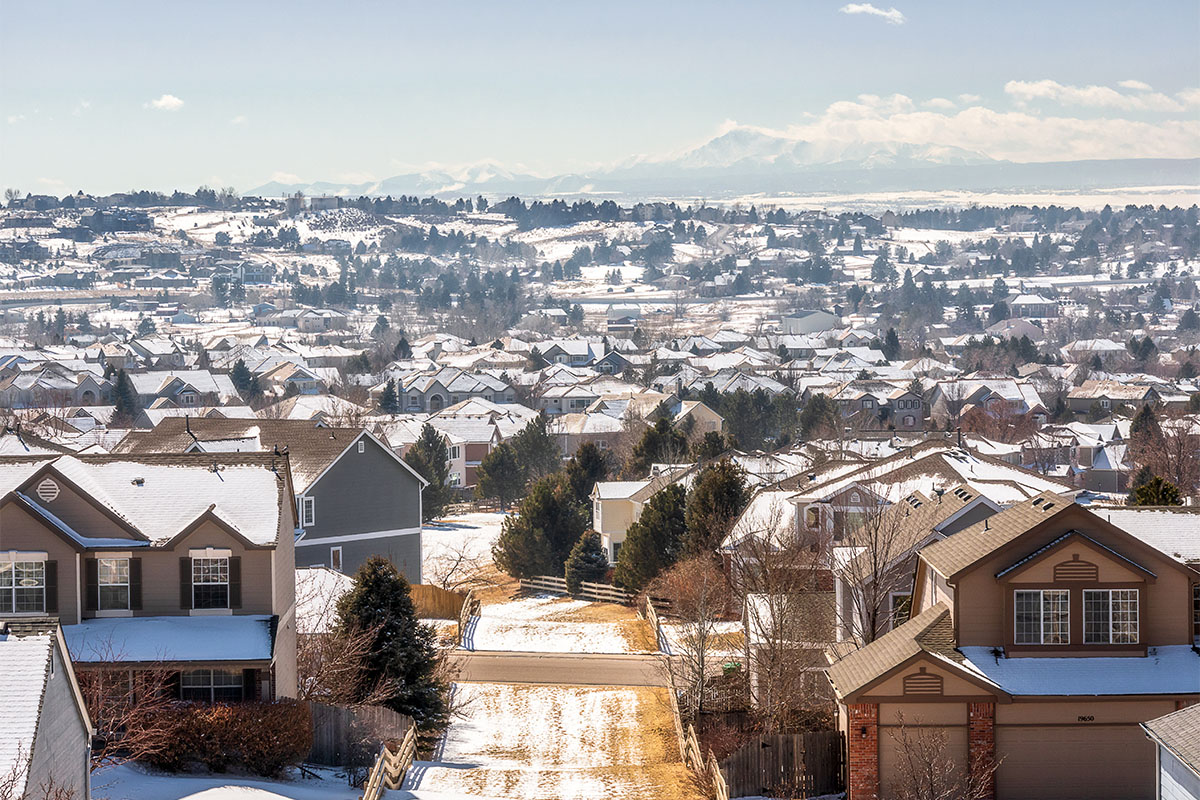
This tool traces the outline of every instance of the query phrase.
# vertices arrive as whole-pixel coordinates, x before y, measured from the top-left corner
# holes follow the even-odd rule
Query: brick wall
[[[848,772],[848,800],[879,800],[879,776],[878,739],[879,733],[877,704],[849,704],[847,708],[848,721],[847,740]]]
[[[968,761],[972,775],[971,785],[986,785],[985,791],[976,796],[981,800],[993,800],[995,794],[995,703],[968,703]]]

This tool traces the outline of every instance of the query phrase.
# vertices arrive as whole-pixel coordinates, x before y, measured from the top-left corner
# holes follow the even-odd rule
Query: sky
[[[0,0],[0,185],[34,193],[101,192],[231,185],[242,191],[270,180],[362,182],[425,169],[492,161],[514,171],[546,175],[600,168],[634,159],[669,159],[739,126],[804,140],[913,141],[949,145],[1016,162],[1129,157],[1200,157],[1200,4],[1196,0],[943,2],[849,3],[808,0],[536,2],[270,2],[73,2]]]

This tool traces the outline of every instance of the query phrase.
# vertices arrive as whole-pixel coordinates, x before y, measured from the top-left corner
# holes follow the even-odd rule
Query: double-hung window
[[[243,700],[243,674],[239,671],[201,669],[182,672],[180,682],[180,693],[183,700],[209,703],[224,702],[237,702]]]
[[[315,525],[315,498],[311,497],[302,497],[300,503],[301,527],[307,527]]]
[[[44,561],[0,561],[0,613],[41,613],[46,611],[46,566]]]
[[[128,610],[130,606],[130,560],[126,558],[99,558],[97,562],[98,610]]]
[[[193,609],[203,610],[212,609],[225,609],[230,607],[229,584],[229,558],[192,558],[192,579]]]
[[[1015,621],[1014,640],[1015,644],[1056,645],[1069,644],[1070,634],[1069,605],[1069,590],[1017,590],[1014,594]]]
[[[1107,589],[1103,590],[1083,590],[1084,619],[1084,644],[1136,644],[1139,640],[1139,595],[1137,589]]]

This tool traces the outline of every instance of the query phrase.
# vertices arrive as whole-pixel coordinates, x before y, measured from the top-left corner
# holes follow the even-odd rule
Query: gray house
[[[344,572],[353,572],[372,554],[388,557],[412,584],[421,582],[422,491],[427,482],[401,459],[384,441],[360,427],[331,427],[318,420],[186,418],[164,418],[153,430],[131,432],[115,450],[122,453],[195,453],[268,452],[287,458],[291,469],[298,521],[295,549],[296,566],[325,566]]]
[[[90,746],[93,729],[57,622],[48,619],[24,620],[0,624],[0,704],[0,787],[14,787],[13,798],[59,796],[54,789],[77,800],[90,799]]]

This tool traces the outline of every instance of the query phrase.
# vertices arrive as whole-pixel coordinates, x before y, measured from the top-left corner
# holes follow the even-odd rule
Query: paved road
[[[490,651],[457,651],[452,657],[459,670],[458,679],[463,681],[579,685],[644,686],[659,686],[667,684],[658,657],[650,655],[554,653]]]

